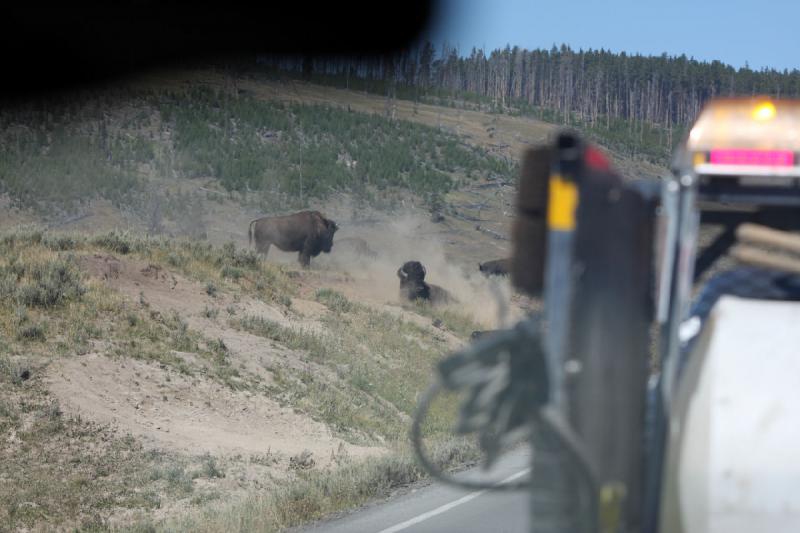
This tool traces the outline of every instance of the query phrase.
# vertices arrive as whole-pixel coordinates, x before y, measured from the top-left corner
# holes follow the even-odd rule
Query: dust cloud
[[[450,292],[458,302],[443,307],[468,315],[485,329],[509,327],[524,316],[523,310],[511,303],[512,289],[507,277],[485,277],[478,269],[479,258],[457,262],[448,251],[448,244],[441,236],[429,231],[430,223],[426,216],[410,213],[399,216],[395,215],[385,220],[359,224],[340,223],[341,230],[337,233],[331,254],[321,254],[312,260],[312,269],[324,272],[341,272],[349,282],[333,287],[353,297],[381,304],[390,303],[401,303],[397,271],[405,261],[418,260],[427,268],[426,282],[440,286]],[[337,248],[336,241],[353,237],[363,239],[378,257],[361,256],[346,245]],[[269,260],[297,265],[297,255],[270,250]]]

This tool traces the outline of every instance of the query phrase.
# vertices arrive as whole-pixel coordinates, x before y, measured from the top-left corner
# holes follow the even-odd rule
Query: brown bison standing
[[[400,296],[412,301],[419,299],[427,300],[434,304],[456,302],[456,299],[446,290],[436,285],[426,283],[424,280],[426,273],[425,267],[419,261],[408,261],[398,269],[397,274],[400,279]]]
[[[333,245],[333,237],[338,227],[334,221],[327,219],[318,211],[306,211],[284,216],[264,217],[250,221],[248,236],[251,245],[255,240],[256,250],[266,256],[271,245],[275,245],[279,249],[286,252],[299,251],[298,260],[303,267],[309,267],[311,257],[315,257],[322,252],[329,253]]]

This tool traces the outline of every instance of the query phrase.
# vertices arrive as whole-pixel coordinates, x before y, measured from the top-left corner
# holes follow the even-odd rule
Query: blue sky
[[[640,53],[646,55],[681,55],[707,61],[717,59],[738,68],[748,63],[751,68],[800,69],[800,0],[751,1],[733,0],[677,0],[654,2],[647,0],[611,0],[599,1],[577,0],[440,0],[434,22],[427,35],[438,46],[444,40],[458,46],[462,54],[468,54],[473,46],[490,50],[517,45],[523,48],[547,48],[564,43],[575,49],[602,48],[615,52]]]

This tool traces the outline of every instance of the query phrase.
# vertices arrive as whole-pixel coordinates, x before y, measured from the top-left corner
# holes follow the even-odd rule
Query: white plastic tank
[[[755,300],[724,296],[715,305],[685,368],[671,409],[660,528],[661,533],[800,533],[800,302]]]

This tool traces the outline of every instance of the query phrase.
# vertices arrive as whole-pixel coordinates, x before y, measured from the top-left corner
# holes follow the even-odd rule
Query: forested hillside
[[[443,194],[474,174],[512,177],[514,169],[506,162],[448,132],[395,118],[388,99],[399,98],[416,102],[534,117],[548,122],[576,127],[604,146],[624,156],[664,166],[672,150],[705,101],[716,95],[766,94],[778,97],[800,94],[800,71],[754,70],[678,57],[617,54],[602,50],[575,51],[566,46],[544,50],[528,50],[517,47],[487,51],[474,49],[466,56],[446,46],[439,52],[429,43],[390,58],[311,58],[280,56],[245,58],[232,69],[239,79],[300,77],[315,83],[387,96],[386,113],[367,115],[329,106],[266,102],[239,90],[227,91],[200,87],[147,91],[120,89],[64,96],[61,101],[36,102],[0,111],[0,194],[7,193],[18,205],[55,204],[70,206],[98,195],[131,206],[137,205],[136,191],[146,190],[147,179],[168,177],[213,178],[229,191],[264,191],[277,205],[302,204],[336,190],[365,194],[384,187],[402,189],[431,198]]]
[[[466,146],[458,136],[436,128],[382,116],[351,112],[336,106],[273,102],[202,86],[178,90],[145,90],[133,89],[99,90],[65,97],[60,101],[36,102],[0,111],[0,194],[6,193],[20,206],[71,207],[99,196],[131,206],[147,201],[148,181],[176,178],[211,178],[228,191],[260,191],[276,206],[305,206],[310,198],[324,198],[332,192],[346,192],[368,197],[377,191],[389,189],[410,191],[431,201],[473,176],[498,176],[510,181],[514,166],[476,146]]]
[[[364,58],[352,59],[261,56],[258,62],[269,71],[293,72],[314,81],[408,98],[442,103],[442,99],[486,107],[495,111],[527,114],[550,121],[580,127],[616,149],[639,154],[662,163],[706,100],[719,95],[765,94],[777,97],[800,94],[800,71],[753,70],[748,67],[737,69],[717,61],[703,62],[682,56],[677,57],[618,54],[603,50],[575,50],[563,45],[559,48],[528,50],[514,46],[487,52],[473,48],[468,56],[447,45],[437,52],[429,42],[420,47],[389,58]]]

